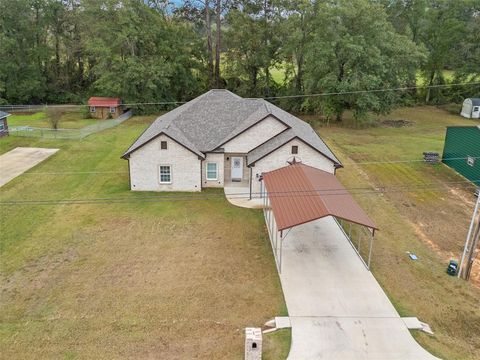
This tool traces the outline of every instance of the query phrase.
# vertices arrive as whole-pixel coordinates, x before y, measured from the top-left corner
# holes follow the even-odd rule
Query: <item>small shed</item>
[[[447,128],[443,153],[442,160],[445,164],[453,169],[469,180],[480,186],[480,126],[449,126]]]
[[[7,136],[9,133],[8,128],[7,117],[11,115],[11,114],[1,111],[0,112],[0,137]]]
[[[480,118],[480,98],[469,98],[465,99],[462,106],[461,115],[462,116],[466,118],[472,118],[476,119]]]
[[[123,114],[123,106],[120,98],[100,97],[91,97],[88,101],[89,110],[91,115],[93,118],[102,119],[116,118]]]

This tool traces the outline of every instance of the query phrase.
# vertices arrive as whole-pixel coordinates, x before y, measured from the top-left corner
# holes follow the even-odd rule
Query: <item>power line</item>
[[[22,175],[62,175],[101,174],[128,174],[128,171],[89,171],[71,172],[65,171],[67,172],[26,172]],[[409,160],[401,160],[379,161],[351,162],[342,162],[342,164],[347,165],[360,165],[383,164],[411,163],[422,162],[426,161],[423,159],[411,159]],[[480,156],[476,157],[464,157],[446,158],[442,158],[438,161],[451,161],[473,159],[480,159]]]
[[[380,164],[388,164],[403,163],[424,162],[426,161],[423,159],[413,159],[411,160],[400,160],[380,161],[376,161],[354,162],[342,162],[342,164],[355,165],[359,165]],[[467,157],[445,158],[440,158],[439,161],[450,161],[459,160],[476,159],[480,159],[480,155],[476,157]]]
[[[309,94],[302,94],[277,96],[258,98],[249,98],[252,99],[259,99],[270,100],[294,98],[305,98],[331,96],[346,95],[369,93],[403,91],[416,89],[443,88],[461,86],[471,86],[480,85],[480,82],[472,82],[468,83],[456,83],[432,85],[424,85],[390,88],[382,88],[366,90],[341,91],[337,92],[329,92]],[[65,108],[84,107],[88,107],[88,104],[75,104],[31,105],[27,104],[19,105],[10,104],[12,105],[1,105],[0,109],[21,110],[32,110],[32,111],[40,109],[44,107],[49,108]],[[187,101],[162,101],[158,102],[138,102],[121,104],[124,106],[159,105],[174,105],[187,103]]]
[[[96,198],[74,199],[51,199],[23,200],[19,199],[0,201],[0,205],[68,205],[91,204],[116,204],[121,203],[144,202],[173,201],[217,200],[226,197],[223,193],[216,194],[174,195],[161,195],[145,196],[133,198]],[[392,192],[400,193],[411,192],[428,192],[445,191],[445,184],[460,184],[468,183],[471,181],[456,181],[458,182],[432,183],[421,184],[414,186],[410,185],[385,187],[369,188],[357,188],[317,189],[305,191],[296,191],[270,192],[268,197],[291,197],[320,196],[324,197],[329,196],[342,196],[350,194],[361,195],[375,195]],[[250,199],[250,193],[237,193],[229,195],[232,199]],[[262,193],[251,193],[253,197],[260,198]],[[475,183],[480,183],[480,180],[474,180]],[[469,186],[464,186],[463,189]],[[354,190],[350,192],[347,190]]]
[[[266,100],[277,99],[298,98],[305,97],[319,97],[323,96],[344,95],[367,93],[384,92],[403,91],[417,89],[436,88],[440,88],[458,86],[467,86],[480,85],[480,82],[472,82],[470,83],[458,83],[435,85],[426,85],[403,87],[366,90],[343,91],[339,92],[330,92],[311,94],[287,95],[283,96],[269,97],[262,98]]]

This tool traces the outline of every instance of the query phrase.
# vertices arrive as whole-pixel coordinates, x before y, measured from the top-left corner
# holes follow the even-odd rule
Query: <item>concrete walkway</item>
[[[49,157],[60,149],[34,148],[30,148],[18,147],[0,156],[0,187]]]
[[[364,359],[392,360],[409,359],[424,360],[437,359],[422,348],[413,338],[397,312],[371,273],[367,270],[334,220],[330,217],[293,228],[284,241],[282,267],[280,277],[292,327],[292,345],[288,359],[329,359],[333,360]]]
[[[224,188],[225,195],[228,201],[232,204],[239,207],[248,208],[263,208],[263,199],[257,198],[250,199],[249,197],[250,191],[249,187],[243,183],[231,183],[226,185]]]

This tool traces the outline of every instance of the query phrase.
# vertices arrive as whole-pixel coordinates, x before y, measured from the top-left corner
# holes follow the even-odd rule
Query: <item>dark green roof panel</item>
[[[459,126],[457,127],[448,127],[447,129],[443,154],[444,163],[455,170],[466,178],[480,186],[480,126]]]

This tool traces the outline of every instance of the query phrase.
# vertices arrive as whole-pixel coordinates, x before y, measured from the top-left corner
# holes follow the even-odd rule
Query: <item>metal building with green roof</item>
[[[469,180],[480,186],[480,125],[478,126],[451,126],[447,127],[446,135],[442,159],[443,163],[455,170]]]

